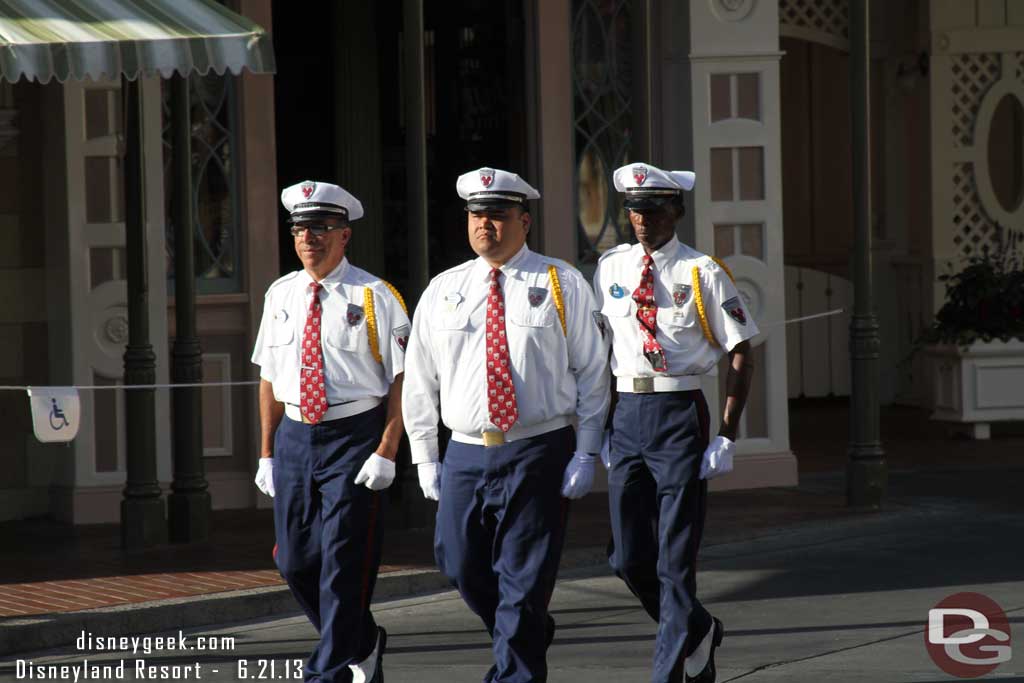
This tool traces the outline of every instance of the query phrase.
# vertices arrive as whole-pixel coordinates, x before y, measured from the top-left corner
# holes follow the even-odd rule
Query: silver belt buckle
[[[505,433],[501,431],[487,431],[482,433],[483,445],[487,447],[499,446],[505,444]]]
[[[633,393],[654,393],[654,377],[632,377]]]

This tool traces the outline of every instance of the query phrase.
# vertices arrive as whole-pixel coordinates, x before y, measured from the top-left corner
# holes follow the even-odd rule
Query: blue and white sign
[[[28,393],[30,400],[34,432],[39,442],[70,442],[78,433],[80,418],[80,404],[78,390],[73,387],[28,387]]]

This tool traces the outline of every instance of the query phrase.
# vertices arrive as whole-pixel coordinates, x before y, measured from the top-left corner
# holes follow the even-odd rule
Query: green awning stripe
[[[214,0],[0,0],[0,78],[13,82],[21,78],[46,82],[50,80],[115,78],[121,76],[186,74],[194,72],[239,73],[244,67],[256,73],[273,73],[274,61],[270,36],[255,23],[230,11]]]

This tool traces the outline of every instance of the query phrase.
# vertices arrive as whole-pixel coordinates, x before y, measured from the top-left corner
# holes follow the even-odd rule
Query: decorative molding
[[[232,388],[228,386],[203,388],[203,392],[209,392],[212,399],[211,405],[206,405],[204,400],[203,413],[204,421],[209,420],[218,412],[221,432],[219,445],[211,446],[203,445],[203,457],[224,457],[233,455],[233,433]],[[232,378],[231,365],[231,355],[227,353],[203,353],[202,357],[204,381],[230,382]],[[220,366],[217,371],[211,372],[214,366]]]
[[[121,314],[116,314],[109,318],[104,325],[104,332],[108,340],[117,345],[121,345],[127,343],[129,328],[127,317]]]
[[[949,87],[949,150],[953,153],[949,189],[952,201],[951,238],[956,254],[964,258],[980,255],[997,247],[999,236],[997,225],[1017,229],[1024,225],[1024,210],[1020,207],[1011,212],[1001,206],[993,190],[988,157],[992,118],[999,103],[1005,96],[1015,97],[1024,106],[1024,87],[1022,83],[1023,53],[1006,53],[987,52],[958,54],[943,58],[949,65],[938,85]]]
[[[718,19],[724,22],[736,22],[744,20],[752,11],[757,0],[709,0],[712,12]]]

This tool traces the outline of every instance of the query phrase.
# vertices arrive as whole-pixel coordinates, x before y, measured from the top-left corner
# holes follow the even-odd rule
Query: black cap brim
[[[337,212],[317,211],[311,211],[298,214],[292,214],[287,220],[287,224],[294,225],[300,223],[304,223],[331,218],[337,219],[348,225],[349,223],[347,214],[342,214]]]
[[[631,196],[627,195],[623,202],[624,208],[637,211],[653,211],[670,205],[679,195],[657,196],[645,196],[637,195]]]
[[[499,210],[516,207],[526,209],[525,203],[508,200],[471,200],[467,202],[465,209],[468,212],[483,212]]]

